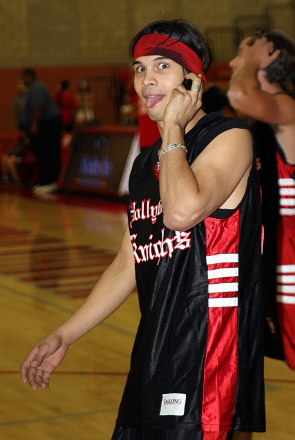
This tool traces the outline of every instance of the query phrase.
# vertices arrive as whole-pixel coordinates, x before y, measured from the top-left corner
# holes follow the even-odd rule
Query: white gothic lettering
[[[137,221],[140,220],[151,219],[152,224],[155,224],[157,217],[162,214],[163,210],[161,199],[158,204],[154,206],[150,204],[150,199],[146,200],[141,201],[141,207],[137,207],[137,202],[131,202],[130,209],[131,220],[130,223],[130,228],[132,228],[132,223]]]
[[[134,234],[130,236],[133,249],[134,257],[136,263],[146,262],[151,260],[158,259],[158,265],[161,258],[164,258],[167,254],[170,259],[175,249],[183,250],[191,247],[191,231],[187,232],[175,231],[175,234],[173,238],[164,238],[164,234],[165,228],[161,228],[161,239],[156,242],[152,243],[153,235],[150,235],[149,238],[150,242],[144,245],[140,245],[138,246],[136,242],[137,234]]]

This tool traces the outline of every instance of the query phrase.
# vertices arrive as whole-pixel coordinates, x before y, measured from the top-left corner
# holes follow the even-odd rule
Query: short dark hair
[[[171,37],[185,44],[197,54],[201,60],[203,67],[203,71],[206,72],[210,64],[210,50],[201,34],[194,24],[186,20],[179,19],[170,21],[166,20],[162,20],[151,23],[144,28],[131,40],[130,47],[130,56],[133,57],[135,46],[141,37],[147,34],[155,33]]]
[[[36,71],[32,68],[24,68],[22,74],[25,75],[30,76],[32,78],[36,78],[37,76]]]
[[[254,31],[251,35],[252,39],[248,43],[251,47],[258,38],[266,37],[269,42],[273,42],[274,46],[274,50],[280,50],[280,53],[277,59],[265,69],[267,81],[272,84],[275,83],[279,84],[282,87],[284,87],[289,79],[295,72],[295,46],[291,38],[285,33],[278,30],[274,30],[266,31],[259,29]]]
[[[63,91],[68,89],[70,85],[70,80],[66,79],[64,80],[62,80],[60,84],[61,90]]]

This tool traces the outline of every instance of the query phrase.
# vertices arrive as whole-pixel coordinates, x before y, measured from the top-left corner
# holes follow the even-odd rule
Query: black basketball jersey
[[[255,166],[251,170],[244,199],[235,210],[218,210],[203,221],[187,231],[172,231],[163,225],[163,211],[159,190],[159,176],[157,172],[158,151],[161,145],[161,138],[156,144],[140,154],[134,163],[130,178],[130,195],[128,216],[131,240],[134,254],[141,318],[131,357],[131,366],[118,415],[117,426],[147,430],[170,429],[191,429],[197,431],[227,431],[231,429],[246,431],[265,431],[264,402],[262,328],[260,283],[260,258],[261,238],[260,195]],[[214,138],[224,131],[234,128],[248,129],[247,125],[238,120],[224,118],[221,112],[207,114],[186,134],[187,158],[190,165]]]

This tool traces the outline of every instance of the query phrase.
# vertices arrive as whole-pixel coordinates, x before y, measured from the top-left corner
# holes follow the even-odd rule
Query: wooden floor
[[[121,396],[129,366],[130,354],[139,318],[139,313],[136,293],[132,294],[125,304],[104,323],[72,346],[64,362],[53,376],[50,389],[34,391],[21,383],[19,373],[19,366],[28,351],[37,340],[49,332],[76,310],[107,265],[111,262],[119,246],[127,220],[124,206],[114,206],[104,203],[80,203],[75,200],[51,196],[41,200],[21,193],[0,190],[0,314],[0,353],[0,440],[110,440]],[[267,434],[254,434],[254,440],[295,440],[295,373],[281,362],[266,359],[265,374],[266,380]]]

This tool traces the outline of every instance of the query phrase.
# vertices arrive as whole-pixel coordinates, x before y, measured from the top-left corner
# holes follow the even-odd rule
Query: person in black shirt
[[[219,112],[206,115],[202,109],[202,84],[209,61],[209,53],[205,41],[193,24],[183,20],[167,21],[163,20],[149,25],[136,35],[131,44],[134,72],[135,90],[146,107],[150,118],[157,121],[161,137],[153,146],[142,152],[134,162],[129,185],[128,226],[118,255],[99,281],[82,307],[66,322],[34,346],[22,365],[22,379],[34,388],[48,388],[51,374],[63,358],[71,344],[102,321],[122,304],[137,284],[140,308],[142,314],[132,354],[131,367],[120,407],[113,440],[223,440],[232,438],[234,431],[264,430],[263,356],[261,346],[261,302],[259,284],[260,241],[261,237],[259,187],[257,183],[252,137],[246,124],[238,120],[227,119]]]
[[[48,89],[42,81],[38,80],[37,75],[34,69],[29,68],[23,70],[23,81],[29,89],[22,116],[23,125],[31,144],[33,153],[36,157],[40,171],[40,183],[33,188],[33,191],[38,194],[50,193],[57,189],[57,183],[60,167],[60,147],[62,127],[61,115]]]

